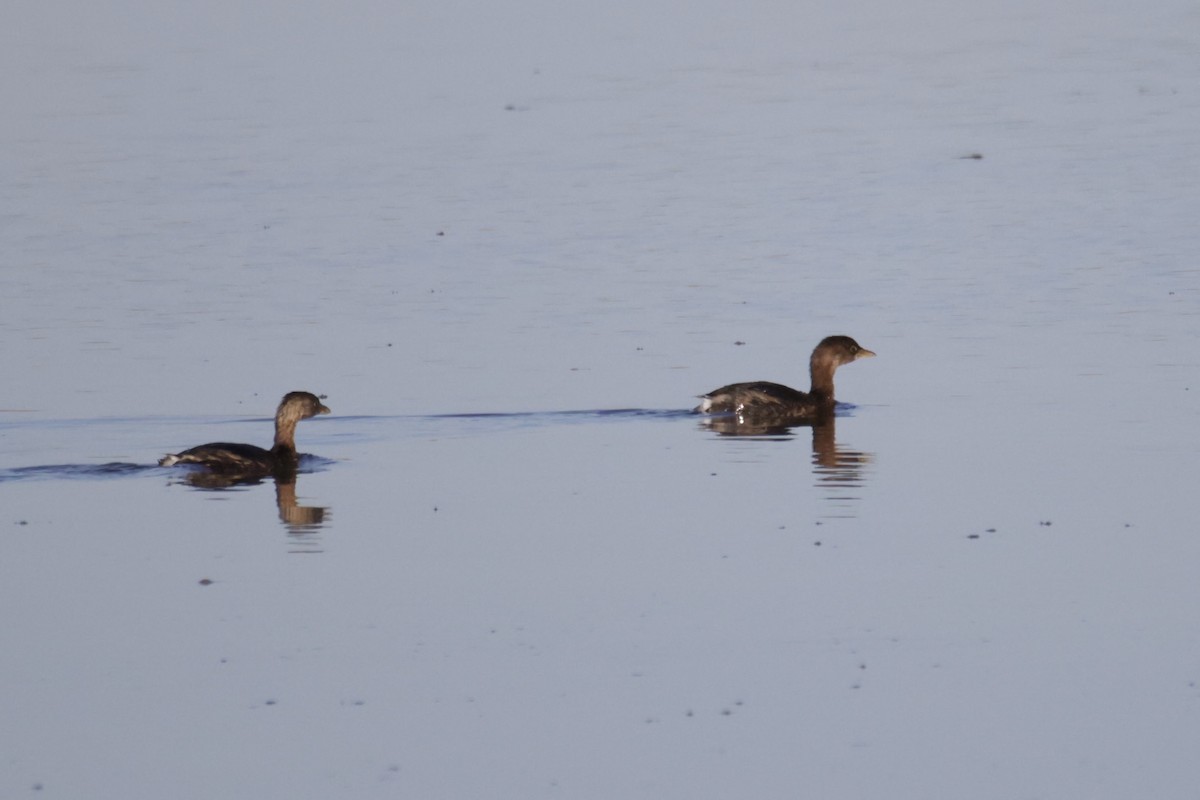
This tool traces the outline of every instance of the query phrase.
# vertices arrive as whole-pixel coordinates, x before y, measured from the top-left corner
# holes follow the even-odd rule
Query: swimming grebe
[[[299,464],[294,441],[295,428],[298,421],[322,414],[330,414],[330,409],[322,404],[317,396],[304,391],[293,391],[284,396],[276,412],[274,446],[269,450],[247,444],[218,442],[197,446],[177,454],[167,455],[159,461],[159,466],[172,466],[178,464],[195,464],[202,465],[215,472],[243,475],[285,474],[294,472]]]
[[[813,351],[810,361],[811,389],[807,393],[771,382],[752,382],[727,385],[701,396],[703,402],[694,409],[694,413],[732,413],[749,415],[799,418],[824,416],[833,412],[836,405],[834,394],[834,373],[838,367],[862,358],[873,357],[875,353],[862,347],[853,339],[847,336],[831,336],[822,340]]]

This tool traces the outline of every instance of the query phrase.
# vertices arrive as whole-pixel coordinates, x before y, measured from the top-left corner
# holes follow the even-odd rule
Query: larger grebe
[[[834,373],[838,367],[862,358],[873,357],[875,353],[862,347],[853,339],[847,336],[830,336],[821,341],[813,351],[810,361],[811,389],[807,393],[771,382],[752,382],[727,385],[701,396],[703,402],[693,410],[697,413],[731,413],[755,416],[770,416],[795,418],[816,417],[832,413],[836,405],[834,393]]]
[[[296,471],[298,458],[294,440],[295,427],[298,421],[322,414],[330,414],[330,409],[322,404],[317,396],[307,392],[293,391],[284,396],[276,412],[274,446],[269,450],[247,444],[218,442],[197,446],[177,454],[167,455],[159,461],[159,466],[172,466],[178,464],[195,464],[204,466],[215,472],[243,475],[285,474]]]

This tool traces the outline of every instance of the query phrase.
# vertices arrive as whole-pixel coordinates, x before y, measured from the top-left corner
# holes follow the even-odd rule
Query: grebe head
[[[835,368],[863,358],[873,357],[877,354],[861,346],[851,337],[842,335],[828,336],[820,342],[814,350],[812,356],[812,366],[822,365]]]
[[[308,392],[300,391],[293,391],[284,396],[277,411],[277,417],[297,420],[306,419],[321,414],[327,414],[331,413],[330,409],[321,403],[320,398]]]

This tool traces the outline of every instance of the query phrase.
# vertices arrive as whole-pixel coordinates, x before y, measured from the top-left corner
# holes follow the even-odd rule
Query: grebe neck
[[[832,361],[817,358],[815,353],[810,365],[811,386],[810,393],[813,397],[821,401],[832,402],[835,394],[834,383],[834,373],[837,367]]]
[[[280,417],[276,419],[274,443],[273,451],[285,450],[295,452],[295,443],[294,441],[296,425],[298,420],[287,417]]]

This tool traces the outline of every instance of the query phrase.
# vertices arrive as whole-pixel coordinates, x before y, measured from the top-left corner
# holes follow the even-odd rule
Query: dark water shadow
[[[487,412],[422,415],[427,419],[535,419],[547,421],[627,420],[632,419],[665,419],[694,416],[691,411],[678,409],[656,409],[623,408],[619,409],[598,409],[520,412]]]
[[[65,464],[45,465],[0,469],[0,483],[29,480],[102,480],[177,473],[195,474],[191,469],[178,467],[164,468],[154,464],[140,464],[124,462],[110,462],[102,464]],[[331,460],[302,453],[298,474],[322,471],[335,463]],[[225,476],[235,479],[239,476]],[[254,476],[242,476],[248,479]]]
[[[461,420],[469,421],[525,422],[533,424],[574,423],[643,419],[647,420],[694,417],[691,411],[678,409],[655,409],[624,408],[620,409],[597,409],[542,411],[492,412],[471,412],[432,414],[366,415],[343,415],[327,420],[321,420],[326,424],[335,424],[363,420],[422,420],[445,421]]]
[[[0,483],[11,481],[28,480],[93,480],[122,478],[153,473],[159,470],[158,465],[150,465],[119,462],[112,462],[103,464],[66,464],[23,467],[0,470]]]
[[[482,412],[422,415],[414,418],[432,421],[456,421],[494,423],[499,427],[530,427],[559,424],[583,424],[600,422],[643,421],[666,420],[693,416],[690,411],[673,409],[654,409],[625,408],[621,409],[597,409],[519,412]]]
[[[326,421],[342,431],[330,433],[330,438],[342,441],[377,441],[386,437],[380,433],[380,426],[403,425],[408,433],[415,435],[467,436],[568,425],[574,426],[591,424],[665,421],[675,419],[694,418],[690,411],[678,409],[657,409],[623,408],[545,411],[475,412],[436,414],[374,415],[342,416]],[[386,436],[393,436],[395,431],[390,431]]]

